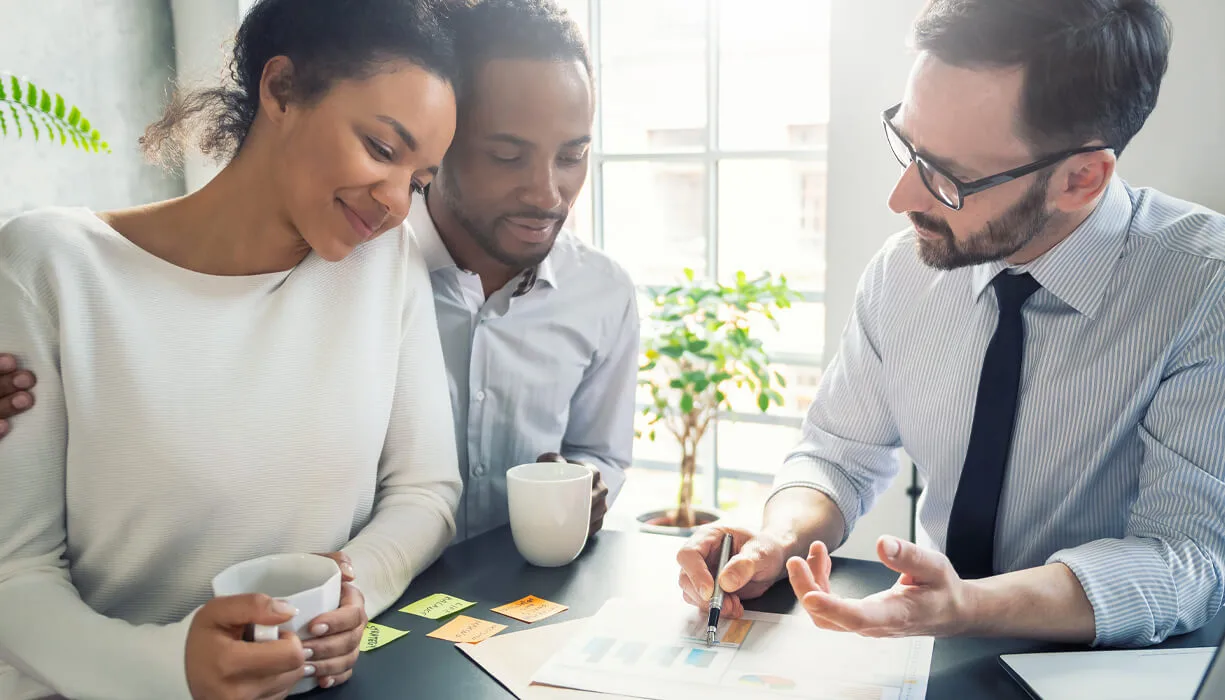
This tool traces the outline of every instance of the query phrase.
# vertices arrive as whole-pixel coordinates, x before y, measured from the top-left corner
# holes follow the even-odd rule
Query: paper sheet
[[[531,684],[531,675],[572,637],[583,629],[587,618],[550,624],[491,638],[479,645],[457,644],[457,648],[480,666],[519,700],[634,700],[625,696],[599,694],[576,690]]]
[[[434,594],[406,606],[400,609],[401,612],[417,615],[432,620],[437,620],[475,605],[475,603],[463,600],[459,598],[445,594]]]
[[[371,651],[408,634],[409,632],[396,629],[375,623],[367,623],[359,648],[361,652]]]
[[[1018,654],[1000,656],[1001,662],[1044,700],[1078,700],[1093,697],[1115,700],[1192,700],[1217,648],[1207,647],[1186,649],[1154,649]]]
[[[741,644],[723,643],[710,648],[695,640],[694,629],[704,625],[704,614],[684,604],[613,599],[531,677],[534,683],[656,700],[743,700],[787,697],[826,700],[922,700],[925,696],[934,640],[930,637],[875,639],[817,629],[808,618],[748,612],[745,617],[752,627],[722,627],[721,638],[728,642],[741,635]]]

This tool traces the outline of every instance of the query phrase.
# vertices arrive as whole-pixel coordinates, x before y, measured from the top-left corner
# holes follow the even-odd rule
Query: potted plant
[[[40,140],[45,128],[48,139],[54,142],[57,136],[61,145],[66,145],[70,139],[76,148],[94,152],[110,152],[109,146],[75,106],[69,106],[60,94],[52,94],[30,82],[22,80],[11,74],[0,73],[0,136],[8,136],[11,130],[19,138],[23,137],[28,126],[35,141]]]
[[[693,500],[698,447],[721,409],[731,410],[733,393],[752,396],[758,409],[764,413],[772,405],[783,406],[783,398],[776,388],[786,388],[783,376],[770,368],[770,360],[760,339],[753,335],[754,322],[768,322],[777,329],[776,311],[787,308],[800,296],[790,289],[784,276],[775,277],[767,273],[751,280],[740,271],[733,286],[695,279],[694,270],[684,270],[685,282],[669,288],[653,290],[653,306],[644,325],[643,354],[639,383],[649,389],[651,398],[644,411],[647,438],[655,440],[661,425],[681,447],[680,484],[676,507],[638,515],[642,530],[687,536],[697,527],[720,518],[717,510],[694,509]]]

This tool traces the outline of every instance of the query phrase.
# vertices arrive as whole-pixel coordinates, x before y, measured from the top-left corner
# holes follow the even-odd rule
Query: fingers
[[[346,682],[353,676],[353,669],[350,669],[338,675],[322,677],[319,678],[319,683],[320,687],[326,689],[334,687]]]
[[[26,411],[33,407],[35,400],[34,395],[30,392],[11,389],[17,393],[12,393],[0,387],[0,419],[5,419],[10,418]]]
[[[297,613],[296,609],[284,601],[274,599],[264,594],[246,594],[240,595],[212,598],[196,615],[203,615],[206,623],[215,628],[240,629],[249,624],[268,625],[278,625],[292,619]]]
[[[318,555],[334,560],[342,572],[342,582],[350,582],[355,580],[355,572],[350,557],[343,552],[333,552],[329,553],[321,553]]]
[[[725,591],[739,591],[752,581],[759,579],[765,574],[768,579],[774,576],[767,571],[768,547],[759,540],[754,539],[746,542],[735,556],[731,558],[720,576],[720,584]]]
[[[0,419],[0,438],[2,438],[9,433],[9,424],[7,420]]]
[[[806,561],[796,557],[792,557],[787,561],[786,566],[790,582],[797,599],[801,599],[808,593],[821,590],[814,577],[812,569]]]
[[[879,538],[877,544],[878,557],[888,567],[908,578],[904,583],[911,585],[938,584],[956,576],[947,558],[941,553],[886,535]]]
[[[223,667],[231,670],[233,677],[251,679],[259,682],[268,681],[268,689],[275,686],[274,679],[289,674],[297,674],[293,682],[305,675],[310,675],[313,671],[307,667],[304,650],[301,641],[293,632],[281,630],[279,640],[270,642],[248,642],[236,641],[224,648],[221,653],[230,657],[223,660]]]
[[[359,652],[355,642],[349,651],[344,654],[321,660],[313,658],[306,662],[313,667],[315,676],[319,678],[337,676],[345,673],[353,668],[358,661]]]
[[[355,633],[360,636],[365,624],[364,598],[357,587],[350,583],[342,583],[340,607],[335,610],[319,615],[310,622],[308,629],[315,637],[329,638],[346,633]],[[312,642],[309,646],[319,652],[318,645]]]
[[[700,529],[690,537],[677,553],[677,562],[693,587],[695,597],[708,599],[713,591],[714,582],[709,563],[712,552],[716,557],[724,532],[721,528],[708,527]]]
[[[566,459],[556,452],[546,452],[537,457],[536,462],[538,463],[559,462],[563,463],[567,461]]]
[[[18,365],[16,359],[12,354],[6,353],[0,353],[0,373],[10,373],[15,371]]]
[[[808,557],[805,561],[811,571],[818,589],[830,593],[830,576],[832,569],[832,562],[825,544],[819,540],[811,544]]]

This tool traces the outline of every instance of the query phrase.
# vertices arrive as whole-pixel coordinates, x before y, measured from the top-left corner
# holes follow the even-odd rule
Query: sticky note
[[[538,621],[567,610],[568,606],[555,603],[530,595],[517,601],[492,609],[492,611],[524,622],[531,623]]]
[[[476,604],[445,594],[433,594],[400,609],[401,612],[417,615],[432,620],[437,620],[470,607]]]
[[[506,626],[466,616],[460,615],[450,622],[440,627],[426,636],[454,642],[477,643],[495,635],[506,628]]]
[[[397,639],[409,633],[408,631],[403,631],[375,623],[367,623],[362,640],[359,646],[359,650],[363,652],[370,651]]]
[[[729,625],[720,642],[724,644],[739,645],[743,643],[753,623],[751,620],[739,619],[734,619]]]

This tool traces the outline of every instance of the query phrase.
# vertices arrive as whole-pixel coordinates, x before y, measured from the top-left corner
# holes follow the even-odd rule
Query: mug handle
[[[253,624],[248,626],[250,630],[251,637],[251,641],[258,642],[264,642],[275,641],[279,639],[279,627],[275,626]]]

